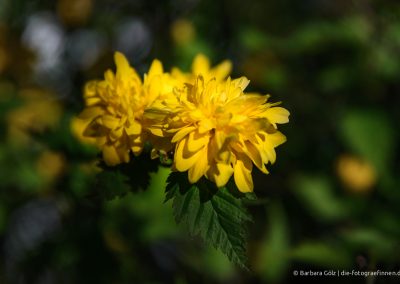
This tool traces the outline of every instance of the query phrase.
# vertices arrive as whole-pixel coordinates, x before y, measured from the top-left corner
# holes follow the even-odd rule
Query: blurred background
[[[284,283],[314,280],[292,276],[294,270],[367,270],[400,271],[400,189],[398,136],[400,116],[400,5],[399,1],[345,0],[264,1],[136,0],[129,1],[93,0],[0,0],[0,283]],[[77,134],[82,126],[70,119],[82,109],[82,86],[88,80],[102,78],[104,70],[114,67],[113,52],[117,50],[123,52],[142,75],[154,57],[160,59],[168,71],[173,65],[189,70],[192,58],[199,52],[209,55],[214,64],[224,59],[233,60],[233,77],[245,75],[251,80],[249,90],[272,94],[272,101],[280,101],[291,112],[290,123],[280,128],[289,140],[277,149],[277,163],[269,168],[270,176],[255,172],[255,191],[260,200],[248,208],[256,221],[249,226],[249,261],[252,272],[242,271],[231,264],[219,251],[204,246],[199,239],[191,237],[174,222],[170,203],[164,204],[164,179],[155,180],[150,190],[107,201],[107,192],[96,191],[96,149],[81,143]],[[400,277],[367,277],[340,277],[342,283],[399,283]],[[335,284],[339,278],[325,277],[319,280]],[[162,169],[160,175],[166,177],[167,172]]]

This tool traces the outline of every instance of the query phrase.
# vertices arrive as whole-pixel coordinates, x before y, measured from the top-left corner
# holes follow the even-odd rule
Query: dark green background
[[[8,61],[0,70],[0,283],[284,283],[316,280],[292,276],[294,270],[361,270],[399,271],[400,191],[398,138],[400,114],[400,4],[396,1],[339,0],[271,1],[218,1],[178,0],[95,1],[92,6],[84,6],[88,1],[37,1],[3,0],[0,4],[0,48]],[[242,271],[230,264],[221,253],[203,245],[199,239],[190,237],[174,222],[170,203],[164,204],[163,180],[159,180],[148,190],[109,201],[87,166],[96,156],[96,151],[80,144],[69,132],[70,118],[82,109],[82,85],[88,80],[101,77],[106,68],[114,68],[112,54],[117,49],[125,53],[132,64],[142,75],[154,57],[160,59],[168,71],[173,65],[188,69],[195,54],[203,51],[215,64],[227,58],[234,62],[233,76],[247,76],[251,82],[248,90],[272,94],[272,101],[279,101],[291,112],[290,123],[279,127],[289,140],[277,149],[277,163],[269,167],[270,175],[254,172],[255,192],[260,201],[248,207],[256,222],[249,225],[250,232],[248,250],[252,272]],[[44,132],[30,129],[32,140],[21,145],[9,137],[9,113],[25,105],[27,100],[20,96],[21,90],[33,87],[51,92],[64,109],[57,126]],[[355,192],[339,180],[336,163],[345,154],[354,155],[368,162],[376,170],[377,180],[369,190]],[[50,150],[63,157],[64,167],[49,183],[38,169],[37,162],[43,153]],[[400,276],[370,278],[361,277],[322,277],[321,281],[329,283],[398,283]],[[182,43],[171,32],[183,20],[194,35]],[[124,192],[123,177],[102,177],[112,178],[114,187]]]

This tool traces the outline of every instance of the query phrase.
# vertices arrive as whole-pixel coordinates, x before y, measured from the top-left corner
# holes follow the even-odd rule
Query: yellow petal
[[[214,139],[213,139],[217,148],[217,150],[221,150],[224,145],[225,142],[227,138],[226,135],[226,133],[222,131],[215,131],[214,135]]]
[[[217,80],[222,80],[226,78],[230,73],[232,68],[232,64],[231,61],[227,60],[226,60],[222,62],[215,67],[213,69],[213,73],[214,73]]]
[[[252,192],[253,190],[253,182],[251,174],[252,166],[252,164],[250,160],[246,157],[241,156],[243,157],[238,158],[236,163],[234,167],[234,179],[239,191],[244,192]]]
[[[84,87],[84,95],[85,99],[87,97],[95,96],[97,92],[96,93],[98,80],[92,80],[88,82],[87,82]]]
[[[111,70],[107,70],[104,74],[104,76],[105,80],[109,82],[111,85],[112,83],[115,79],[115,75],[114,74]]]
[[[199,133],[204,133],[209,131],[215,127],[215,126],[211,119],[207,118],[200,120],[199,124],[199,128],[198,129]]]
[[[207,156],[207,147],[205,147],[201,152],[200,156],[196,162],[194,163],[193,167],[190,168],[188,174],[189,180],[191,183],[195,183],[206,173],[209,168],[209,164]]]
[[[90,122],[90,120],[85,120],[81,119],[78,117],[73,117],[71,120],[70,125],[70,129],[72,134],[83,143],[94,145],[96,141],[95,138],[87,137],[83,135],[84,130],[86,129]]]
[[[116,76],[123,81],[137,80],[141,81],[135,70],[130,66],[128,61],[125,56],[121,53],[117,51],[114,55],[114,58],[117,68]]]
[[[219,162],[221,162],[227,164],[231,161],[232,153],[230,150],[226,150],[226,149],[218,152],[217,156],[214,158]]]
[[[130,126],[124,129],[128,135],[137,135],[141,133],[142,129],[142,128],[141,124],[136,121],[132,120]]]
[[[267,154],[265,152],[265,138],[263,135],[264,139],[264,140],[262,139],[260,135],[256,135],[256,137],[257,143],[253,143],[254,146],[256,147],[260,154],[263,164],[267,164],[269,162],[269,158]]]
[[[243,76],[237,79],[233,80],[232,79],[231,85],[232,83],[232,87],[237,88],[237,87],[241,89],[242,91],[249,85],[250,81],[245,77]]]
[[[163,131],[161,126],[151,126],[153,127],[148,127],[147,130],[149,130],[151,134],[152,134],[159,137],[164,137],[166,135],[164,131]]]
[[[203,152],[199,151],[195,153],[190,153],[187,149],[187,139],[184,139],[177,143],[176,148],[174,159],[176,169],[181,172],[186,171],[192,167],[201,155],[202,153]]]
[[[233,169],[231,165],[228,164],[218,163],[213,167],[213,171],[208,176],[212,175],[212,180],[216,183],[217,187],[222,187],[226,185],[233,173]]]
[[[286,138],[281,132],[277,131],[277,132],[270,134],[265,134],[265,141],[263,145],[263,149],[265,154],[268,158],[272,165],[276,160],[276,153],[274,148],[275,148],[280,145],[286,141]]]
[[[202,74],[204,75],[208,73],[210,68],[210,62],[208,58],[204,55],[202,54],[198,54],[193,61],[192,66],[192,73],[196,76]]]
[[[276,129],[276,123],[281,124],[289,122],[289,118],[290,112],[284,108],[280,107],[270,107],[272,108],[268,108],[264,113],[264,115],[271,123]]]
[[[267,144],[264,148],[264,153],[266,154],[267,158],[271,163],[272,164],[274,164],[276,160],[276,153],[274,148]]]
[[[100,102],[101,104],[101,98],[96,96],[94,97],[86,97],[85,100],[85,104],[87,107],[91,107],[99,104]]]
[[[198,132],[193,131],[189,134],[188,138],[188,142],[187,147],[190,152],[194,152],[198,151],[206,145],[209,141],[209,135],[203,135],[198,133]]]
[[[108,166],[114,166],[121,163],[121,160],[119,156],[115,147],[111,145],[105,145],[103,148],[103,158],[105,162]]]
[[[259,151],[258,150],[251,142],[247,141],[246,141],[244,145],[244,150],[247,155],[260,170],[264,173],[268,173],[268,171],[266,169]]]
[[[104,114],[104,109],[103,109],[100,107],[87,107],[89,108],[85,108],[79,115],[79,118],[82,119],[93,119],[103,114]]]
[[[119,139],[120,139],[123,134],[123,128],[121,127],[122,128],[118,128],[110,131],[109,134],[110,140],[115,141]]]
[[[142,152],[143,148],[143,145],[142,144],[138,144],[131,147],[132,152],[136,155],[138,155]]]
[[[173,137],[171,141],[173,143],[177,142],[183,139],[188,134],[194,130],[196,128],[194,127],[183,127],[185,128],[181,128]]]
[[[152,77],[148,77],[150,81],[148,84],[149,84],[148,91],[146,96],[147,101],[146,105],[152,105],[153,103],[159,96],[163,90],[163,85],[164,85],[162,81],[161,75],[152,75]],[[147,83],[146,81],[145,84]]]
[[[114,55],[114,59],[117,67],[117,76],[127,76],[129,75],[131,71],[130,70],[131,68],[128,61],[125,56],[121,53],[117,51]]]
[[[274,147],[274,148],[282,144],[287,140],[285,135],[278,131],[275,132],[271,134],[268,133],[267,136],[266,141]]]
[[[108,115],[103,115],[100,120],[102,125],[106,127],[106,128],[113,129],[117,128],[119,125],[119,119],[118,119],[115,117]]]
[[[98,148],[103,148],[103,147],[107,142],[107,137],[105,136],[97,136],[99,137],[95,137],[96,141],[96,144]]]
[[[154,76],[163,74],[163,69],[162,64],[159,60],[155,59],[152,63],[148,73],[148,78],[152,78]]]

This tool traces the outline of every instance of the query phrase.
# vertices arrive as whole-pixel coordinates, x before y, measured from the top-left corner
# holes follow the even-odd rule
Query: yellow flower
[[[105,79],[101,81],[91,81],[86,84],[84,92],[86,107],[80,115],[80,119],[90,121],[84,132],[85,136],[96,138],[96,144],[102,150],[104,162],[108,165],[116,165],[123,162],[129,162],[129,155],[131,150],[136,156],[140,154],[142,150],[148,134],[143,123],[143,115],[145,108],[151,105],[160,94],[171,92],[172,86],[163,83],[168,81],[167,75],[163,73],[162,65],[158,60],[154,60],[147,75],[144,76],[144,81],[142,81],[136,72],[129,64],[126,58],[121,53],[116,52],[114,57],[116,62],[117,70],[115,74],[110,70],[105,72]]]
[[[66,167],[66,163],[65,158],[61,153],[45,150],[39,157],[36,163],[36,169],[38,173],[45,183],[51,184],[53,182],[62,174]]]
[[[370,191],[374,187],[377,182],[377,174],[375,168],[367,161],[359,157],[353,155],[345,154],[339,157],[337,164],[337,173],[341,181],[346,187],[350,191],[354,192],[363,193]]]
[[[172,38],[176,44],[181,46],[184,45],[188,45],[192,43],[196,36],[196,31],[192,22],[188,20],[184,19],[178,19],[172,24],[171,29],[171,34]]]
[[[211,67],[210,61],[206,56],[202,54],[198,54],[194,59],[192,63],[191,69],[191,73],[183,73],[180,69],[176,68],[172,68],[171,73],[171,77],[179,82],[184,83],[189,83],[193,84],[198,76],[202,75],[206,82],[207,81],[213,78],[220,82],[226,79],[230,73],[232,68],[232,63],[228,60],[226,60],[214,67]]]
[[[159,115],[159,124],[154,123],[150,128],[155,134],[165,137],[172,136],[171,143],[176,143],[174,157],[174,168],[180,172],[188,171],[188,178],[191,183],[195,183],[204,175],[219,187],[223,187],[228,181],[232,175],[239,190],[243,192],[249,192],[253,190],[253,183],[251,175],[253,164],[263,172],[268,173],[265,164],[275,162],[276,158],[275,148],[286,141],[286,137],[277,130],[277,124],[288,122],[289,112],[283,108],[267,102],[268,97],[257,94],[245,94],[244,90],[249,82],[245,77],[233,80],[229,78],[223,82],[215,79],[207,80],[202,76],[198,76],[193,84],[187,84],[183,87],[174,89],[175,99],[164,100],[164,108],[150,108],[147,112],[150,116]]]
[[[22,105],[12,110],[7,114],[8,130],[8,139],[13,143],[20,145],[24,145],[31,142],[31,138],[30,131],[40,132],[46,129],[52,129],[58,126],[63,111],[62,106],[53,94],[39,88],[28,88],[20,91],[18,95],[22,102]]]

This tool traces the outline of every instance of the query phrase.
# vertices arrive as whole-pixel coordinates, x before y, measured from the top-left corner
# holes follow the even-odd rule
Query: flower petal
[[[173,137],[171,141],[173,143],[177,142],[183,139],[188,134],[194,130],[195,130],[195,127],[183,127],[185,128],[181,128]]]
[[[119,125],[119,119],[113,116],[109,115],[103,115],[99,120],[103,126],[107,127],[105,128],[113,129],[117,128]]]
[[[251,174],[252,169],[252,165],[251,161],[247,157],[241,156],[240,159],[238,158],[234,167],[234,179],[239,191],[244,192],[252,192],[253,190],[253,182]]]
[[[188,138],[188,142],[187,147],[190,152],[194,152],[198,151],[206,145],[209,141],[209,135],[202,135],[195,131],[193,131],[189,134]]]
[[[283,135],[280,131],[276,131],[276,132],[270,134],[269,132],[267,135],[266,141],[271,144],[274,148],[282,144],[287,140],[285,135]]]
[[[105,145],[103,148],[103,158],[105,162],[108,166],[113,166],[118,164],[121,163],[121,160],[115,147],[111,145]]]
[[[138,80],[140,83],[140,79],[135,70],[130,66],[128,61],[125,56],[121,53],[119,52],[115,52],[114,57],[115,62],[117,67],[116,77],[121,80],[125,82],[131,81],[134,80]]]
[[[207,171],[209,168],[209,162],[207,156],[207,146],[200,151],[201,152],[200,156],[194,164],[193,167],[190,168],[188,172],[189,182],[193,183],[197,182]]]
[[[125,130],[128,135],[137,135],[141,133],[142,129],[142,127],[140,123],[134,120],[132,120],[130,126],[125,128]]]
[[[210,62],[208,58],[204,55],[202,54],[198,54],[193,61],[192,66],[192,73],[196,76],[202,74],[200,75],[204,75],[208,73],[210,69]]]
[[[287,123],[289,122],[289,118],[290,112],[284,108],[280,107],[270,107],[272,108],[268,108],[264,113],[264,115],[271,123],[276,129],[276,124],[280,124]]]
[[[89,108],[85,108],[79,115],[79,118],[82,119],[93,119],[100,115],[104,114],[104,110],[100,107],[87,107]]]
[[[212,177],[211,179],[216,183],[217,187],[221,187],[225,186],[229,179],[232,175],[234,171],[231,165],[222,163],[218,163],[211,169],[213,169],[210,175],[207,175]]]
[[[177,143],[175,153],[174,160],[176,169],[181,172],[186,171],[191,168],[201,155],[202,151],[199,151],[195,153],[190,153],[187,149],[187,139],[184,139]]]
[[[159,60],[155,59],[152,63],[148,73],[148,78],[150,79],[155,76],[160,75],[163,73],[163,68],[162,64]]]
[[[264,173],[268,173],[267,169],[266,169],[262,159],[261,155],[256,146],[254,146],[251,142],[247,141],[245,141],[244,151],[247,155],[257,167],[258,168]]]
[[[213,68],[212,67],[212,72],[213,72],[216,79],[218,80],[222,80],[226,78],[230,73],[232,69],[232,65],[231,61],[227,60],[225,60],[219,64]]]

